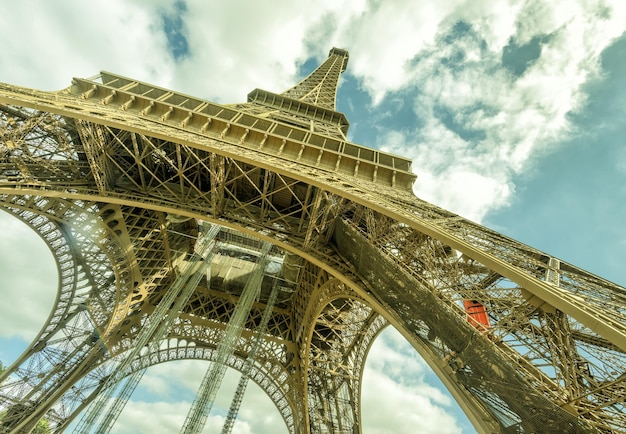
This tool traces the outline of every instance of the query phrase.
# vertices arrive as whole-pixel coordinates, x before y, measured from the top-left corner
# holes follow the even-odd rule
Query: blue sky
[[[349,138],[354,142],[411,157],[418,179],[414,189],[419,196],[622,285],[626,284],[623,262],[626,255],[626,146],[626,35],[626,7],[619,1],[478,1],[355,1],[343,6],[334,1],[304,2],[274,1],[271,8],[266,3],[145,0],[92,1],[88,7],[78,0],[46,1],[30,0],[5,6],[0,18],[0,36],[6,43],[0,55],[0,81],[48,90],[66,88],[73,76],[88,77],[107,70],[222,103],[244,102],[248,92],[257,87],[276,92],[284,91],[322,62],[332,45],[350,50],[350,62],[339,89],[338,110],[345,112],[351,124]],[[364,433],[451,433],[474,432],[413,350],[390,330],[377,341],[368,362],[364,382]],[[42,248],[24,234],[20,227],[0,214],[0,289],[4,300],[0,305],[0,361],[9,363],[39,329],[54,297],[54,269]],[[165,365],[149,370],[119,422],[116,432],[150,432],[151,427],[173,427],[182,421],[205,366],[192,362],[186,365]],[[281,424],[270,402],[253,388],[247,396],[237,433],[271,433]],[[215,416],[206,432],[219,428],[221,419]],[[234,388],[237,376],[228,376],[224,386]],[[32,273],[33,256],[38,258],[39,272]],[[228,390],[217,401],[228,404]],[[148,422],[145,413],[154,415]]]

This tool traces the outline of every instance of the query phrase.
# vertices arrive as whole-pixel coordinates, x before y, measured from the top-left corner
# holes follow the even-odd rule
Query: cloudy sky
[[[66,88],[73,76],[88,77],[106,70],[222,103],[244,102],[248,92],[257,87],[277,92],[287,89],[320,63],[333,45],[350,51],[350,61],[339,91],[338,106],[351,120],[351,141],[411,157],[418,180],[414,189],[419,196],[621,284],[626,284],[623,262],[626,255],[626,146],[626,6],[622,0],[481,0],[313,1],[177,1],[156,0],[48,1],[0,1],[0,81],[48,90]],[[419,357],[390,329],[376,343],[366,367],[363,392],[365,433],[470,433],[474,431]],[[15,358],[41,326],[54,297],[56,277],[49,254],[15,222],[0,214],[0,360],[6,364]],[[121,417],[115,432],[171,432],[179,429],[205,365],[191,362],[150,369]],[[284,427],[271,403],[253,388],[245,399],[237,433],[273,433]],[[219,432],[220,414],[212,416],[205,432]],[[238,377],[228,376],[224,388],[233,387]],[[217,400],[227,407],[228,389]]]

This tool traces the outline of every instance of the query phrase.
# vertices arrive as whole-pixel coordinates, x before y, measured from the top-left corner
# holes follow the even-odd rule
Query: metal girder
[[[623,366],[623,357],[609,351],[592,352],[586,344],[584,352],[576,342],[577,352],[573,351],[575,336],[567,331],[564,324],[580,327],[558,310],[552,312],[529,305],[524,290],[506,279],[488,278],[490,271],[479,263],[472,269],[464,257],[426,237],[420,246],[415,246],[412,255],[420,259],[421,267],[412,275],[402,266],[413,259],[401,255],[395,244],[406,239],[402,231],[392,229],[397,223],[391,225],[386,233],[396,233],[373,243],[368,236],[367,219],[362,219],[353,230],[346,220],[339,232],[337,243],[362,274],[375,276],[376,280],[370,282],[371,290],[387,307],[399,316],[395,320],[414,330],[413,335],[435,350],[448,365],[455,381],[465,385],[491,412],[497,411],[501,429],[517,426],[529,429],[533,426],[547,428],[551,422],[556,430],[562,424],[571,424],[572,429],[587,430],[592,426],[601,431],[609,431],[619,424],[620,405],[605,411],[604,418],[578,418],[574,416],[601,398],[588,394],[586,403],[577,408],[570,398],[584,383],[589,390],[597,374],[614,382],[621,368],[614,369],[615,364]],[[488,308],[491,327],[478,329],[467,320],[460,301],[469,298],[484,301]],[[556,336],[567,336],[572,343],[565,347],[555,348]],[[370,246],[378,244],[382,254],[378,260]],[[414,311],[422,312],[419,322],[414,319]],[[486,279],[491,283],[486,286],[476,285]],[[548,399],[553,405],[541,404],[541,399]],[[558,317],[561,325],[557,327],[554,323]],[[364,253],[368,261],[359,260]]]
[[[370,330],[366,325],[378,313],[394,326],[419,350],[479,430],[487,432],[554,427],[603,432],[626,430],[623,401],[626,341],[626,289],[412,196],[410,161],[345,142],[341,117],[327,107],[310,110],[326,97],[318,85],[337,64],[288,96],[253,91],[247,104],[221,106],[104,72],[99,83],[78,79],[69,91],[52,94],[0,84],[0,193],[7,208],[12,209],[48,238],[66,277],[81,276],[81,283],[64,285],[44,335],[7,375],[9,386],[28,358],[52,340],[50,333],[69,333],[77,344],[62,349],[28,372],[54,372],[49,394],[35,403],[34,412],[16,404],[32,385],[6,398],[11,416],[25,427],[69,394],[69,385],[108,375],[102,354],[92,346],[78,371],[68,371],[63,362],[79,346],[86,327],[71,324],[72,300],[80,300],[83,287],[102,286],[110,291],[86,297],[94,323],[102,325],[110,353],[118,355],[134,347],[143,316],[152,313],[175,275],[174,263],[196,237],[184,219],[206,220],[228,228],[230,250],[211,269],[243,270],[215,285],[213,277],[200,285],[169,331],[171,336],[203,345],[195,350],[208,355],[240,298],[243,280],[252,267],[248,252],[259,252],[259,245],[235,242],[235,235],[273,243],[276,272],[264,285],[280,278],[280,292],[265,341],[265,355],[279,373],[267,372],[264,378],[292,433],[359,425],[357,378]],[[77,209],[89,228],[101,227],[100,238],[70,232],[80,241],[73,255],[62,246],[74,243],[61,224],[41,225],[34,220],[40,215],[57,222],[64,209]],[[260,306],[246,321],[242,337],[252,335],[270,291],[261,289]],[[485,323],[477,323],[462,304],[469,299],[484,307]],[[349,322],[363,325],[355,335],[341,328]],[[233,355],[226,364],[243,367],[243,359]],[[74,396],[84,396],[96,387],[91,383]],[[329,366],[341,375],[319,374]],[[92,277],[82,277],[81,266],[90,270]],[[328,290],[331,298],[316,297]]]

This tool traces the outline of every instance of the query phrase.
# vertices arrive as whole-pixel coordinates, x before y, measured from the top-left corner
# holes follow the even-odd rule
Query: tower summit
[[[108,432],[146,367],[175,360],[200,359],[214,362],[203,379],[183,427],[185,433],[199,433],[210,412],[226,366],[244,373],[227,416],[224,433],[231,429],[248,380],[256,382],[277,407],[290,433],[361,433],[361,381],[365,360],[373,339],[389,324],[398,329],[431,366],[479,432],[626,432],[624,397],[626,386],[626,289],[413,196],[411,160],[348,142],[345,136],[349,122],[334,108],[338,81],[349,59],[346,50],[332,49],[328,59],[303,81],[281,94],[255,89],[244,104],[222,105],[103,71],[96,79],[74,79],[69,89],[52,93],[0,84],[0,207],[29,224],[47,243],[56,258],[60,274],[57,301],[35,342],[0,376],[0,433],[27,433],[44,417],[57,433],[76,420],[76,432]]]

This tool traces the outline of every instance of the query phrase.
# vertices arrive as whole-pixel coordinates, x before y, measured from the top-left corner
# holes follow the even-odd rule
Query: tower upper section
[[[331,48],[328,59],[317,68],[308,76],[299,83],[281,94],[287,97],[331,110],[336,110],[336,94],[338,86],[340,74],[346,70],[349,57],[348,51],[336,48]]]
[[[308,76],[291,88],[281,94],[277,94],[260,89],[256,89],[248,94],[248,102],[258,105],[256,109],[251,107],[248,108],[259,113],[258,106],[267,108],[266,115],[276,120],[306,129],[320,132],[345,139],[350,124],[344,114],[336,111],[336,96],[341,73],[346,70],[349,57],[348,50],[332,48],[329,53],[329,57]]]

